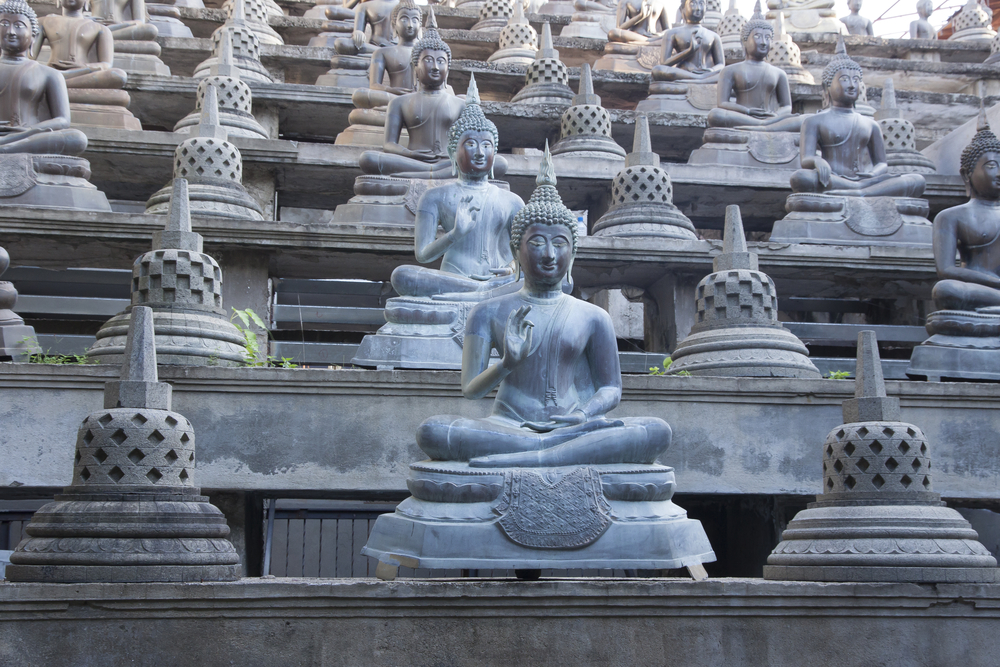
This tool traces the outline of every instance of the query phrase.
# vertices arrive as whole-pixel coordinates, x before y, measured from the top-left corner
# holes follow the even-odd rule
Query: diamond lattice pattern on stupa
[[[824,445],[823,469],[825,493],[873,493],[890,494],[932,490],[930,469],[931,465],[927,441],[920,429],[913,425],[899,422],[862,422],[842,425],[830,433]]]
[[[130,410],[119,408],[91,414],[85,419],[79,432],[72,484],[93,485],[192,486],[191,474],[195,466],[194,432],[191,423],[179,414],[163,410],[141,409]]]

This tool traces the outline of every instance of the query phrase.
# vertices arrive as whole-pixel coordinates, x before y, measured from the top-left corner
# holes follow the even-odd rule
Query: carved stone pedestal
[[[124,106],[100,104],[86,104],[71,102],[70,106],[72,126],[106,127],[113,129],[121,129],[133,131],[142,131],[141,122]],[[123,91],[101,91],[105,92],[123,92],[127,100],[128,94]]]
[[[123,69],[129,74],[137,74],[171,76],[171,70],[160,58],[161,48],[155,41],[115,40],[114,51],[113,67]]]
[[[33,327],[25,325],[24,320],[13,311],[17,298],[17,291],[12,283],[5,281],[0,281],[0,361],[27,362],[31,353],[38,348],[37,339]],[[9,256],[4,248],[0,246],[0,276],[5,272],[9,265]]]
[[[788,10],[777,10],[767,11],[766,19],[773,21],[777,19],[779,12],[783,14],[783,19],[785,23],[785,30],[789,33],[823,33],[842,34],[846,33],[846,29],[837,17],[834,9],[792,9]]]
[[[807,193],[792,193],[785,202],[788,215],[774,223],[770,241],[789,243],[820,243],[838,245],[873,245],[928,246],[932,245],[932,226],[927,217],[930,207],[925,199],[894,197],[849,197]]]
[[[331,70],[317,78],[315,85],[322,86],[354,88],[367,88],[369,84],[368,71],[371,60],[370,55],[364,56],[335,55],[331,60]]]
[[[354,188],[355,195],[347,203],[337,206],[332,217],[331,223],[362,223],[412,226],[419,198],[431,181],[372,175],[363,175],[356,178]],[[439,184],[444,181],[438,181],[433,184]]]
[[[243,219],[263,220],[263,209],[237,180],[220,179],[204,179],[200,182],[191,181],[189,185],[190,206],[193,215]],[[147,202],[146,214],[165,214],[169,212],[172,188],[172,181],[152,195]]]
[[[615,27],[616,17],[614,12],[607,13],[589,12],[574,12],[571,19],[571,23],[560,32],[560,37],[574,37],[607,40],[608,31]]]
[[[717,106],[717,85],[713,83],[694,83],[690,82],[680,83],[652,82],[649,89],[650,95],[646,99],[639,102],[636,107],[637,112],[706,113]]]
[[[939,381],[943,379],[1000,381],[1000,315],[970,311],[938,310],[928,315],[926,327],[930,337],[913,350],[906,374],[914,378],[925,378],[930,381]]]
[[[413,464],[407,486],[413,495],[398,506],[395,513],[380,516],[362,553],[379,561],[379,576],[392,579],[398,566],[429,568],[510,569],[571,568],[668,569],[697,566],[716,559],[700,522],[687,518],[686,512],[671,501],[675,483],[673,469],[662,465],[622,464],[544,468],[474,468],[462,462],[425,461]]]
[[[691,153],[688,164],[720,164],[751,168],[792,169],[799,169],[799,134],[791,132],[761,132],[723,128],[708,128],[703,135],[703,145]]]
[[[659,44],[644,45],[609,42],[605,45],[602,57],[594,63],[593,70],[605,70],[621,72],[649,73],[652,67],[658,64],[661,48]]]
[[[350,112],[348,119],[351,124],[336,136],[335,144],[344,145],[368,146],[382,148],[385,138],[386,106],[372,109],[356,108]],[[401,134],[398,142],[401,146],[408,147],[408,133],[406,128],[401,128]]]
[[[352,363],[361,366],[381,368],[405,368],[443,370],[460,370],[462,365],[462,348],[467,314],[480,301],[445,301],[422,297],[396,297],[388,300],[385,309],[386,324],[375,334],[365,336]]]
[[[10,154],[0,159],[0,206],[26,206],[46,208],[59,208],[110,212],[111,208],[105,195],[88,181],[91,174],[89,162],[83,158],[59,155]]]

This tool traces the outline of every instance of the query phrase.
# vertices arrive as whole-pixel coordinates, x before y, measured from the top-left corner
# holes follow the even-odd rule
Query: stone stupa
[[[774,20],[775,28],[775,37],[764,61],[785,71],[790,84],[805,84],[812,85],[816,83],[812,74],[802,65],[800,49],[785,30],[784,15],[779,12]]]
[[[181,142],[174,151],[173,179],[182,178],[188,181],[192,214],[198,215],[263,220],[263,209],[243,187],[242,182],[243,171],[241,154],[236,146],[228,141],[228,131],[220,123],[216,86],[205,87],[199,125],[191,130],[190,137]],[[146,213],[167,214],[169,209],[172,189],[171,182],[152,195],[147,202]]]
[[[244,0],[235,0],[231,6],[226,22],[214,31],[211,37],[213,55],[198,65],[195,69],[193,77],[198,78],[213,76],[211,67],[217,64],[222,54],[223,44],[223,35],[227,35],[231,44],[233,63],[239,71],[240,78],[246,81],[270,83],[274,80],[260,61],[260,40],[253,30],[248,27],[245,19]]]
[[[975,529],[955,510],[947,507],[933,490],[929,442],[918,427],[900,420],[899,398],[887,398],[875,332],[862,330],[859,334],[854,398],[843,401],[843,424],[832,429],[822,447],[823,491],[809,507],[795,515],[764,567],[764,579],[779,580],[857,582],[991,583],[999,581],[997,561],[979,541]]]
[[[725,51],[739,51],[742,55],[743,51],[741,36],[741,32],[746,20],[740,13],[736,5],[736,0],[730,0],[730,6],[723,16],[717,31],[722,41]]]
[[[524,86],[510,101],[514,103],[529,104],[559,104],[568,105],[572,102],[574,95],[568,84],[569,76],[567,67],[559,58],[559,52],[554,48],[550,25],[546,22],[543,27],[539,48],[532,63],[528,67]]]
[[[977,0],[969,0],[951,21],[953,30],[948,40],[958,41],[981,40],[991,40],[998,34],[992,27],[992,11]]]
[[[233,33],[224,31],[220,35],[220,44],[221,50],[216,60],[210,67],[208,76],[200,80],[197,88],[195,109],[175,125],[174,131],[180,133],[189,133],[200,121],[207,88],[212,87],[216,89],[219,106],[219,121],[226,129],[229,136],[268,139],[269,135],[255,118],[252,111],[252,92],[250,86],[240,79],[240,70],[234,63],[232,43]]]
[[[697,312],[695,324],[690,333],[673,352],[669,375],[687,371],[693,375],[740,377],[770,377],[819,378],[821,374],[808,358],[808,350],[800,340],[777,321],[778,303],[774,281],[759,269],[757,253],[748,251],[739,206],[727,205],[722,253],[713,259],[713,272],[700,281],[695,292]]]
[[[522,4],[515,1],[512,15],[500,32],[499,39],[499,48],[488,57],[487,61],[496,64],[501,64],[529,66],[534,62],[538,44],[538,34],[525,17]]]
[[[35,513],[5,572],[7,580],[19,582],[176,582],[231,581],[240,578],[239,556],[228,539],[229,531],[224,515],[194,486],[195,460],[195,437],[190,421],[171,409],[171,385],[158,381],[152,309],[144,307],[133,308],[120,380],[105,382],[104,407],[85,418],[78,433],[71,485]]]
[[[520,0],[486,0],[479,10],[478,21],[472,26],[471,31],[486,32],[499,31],[508,24],[508,19],[513,15],[514,9],[514,5],[521,5]]]
[[[153,233],[153,250],[139,256],[133,264],[130,307],[104,324],[96,335],[96,342],[88,351],[88,356],[105,363],[121,363],[126,347],[126,339],[132,312],[137,307],[151,307],[157,331],[156,344],[160,364],[187,365],[242,366],[245,358],[244,337],[227,318],[222,301],[222,272],[216,260],[203,252],[203,237],[192,231],[188,195],[188,182],[181,177],[173,180],[168,220],[164,230]]]
[[[929,174],[936,173],[935,163],[916,149],[916,132],[913,124],[902,116],[902,111],[898,109],[892,78],[886,78],[882,89],[881,108],[873,115],[881,128],[889,172],[894,173],[912,173]]]
[[[620,159],[626,156],[625,150],[615,142],[611,135],[612,126],[610,115],[601,105],[601,98],[594,93],[590,65],[585,62],[581,67],[579,92],[573,99],[573,105],[562,114],[560,139],[552,148],[552,155],[571,155],[579,157],[595,157],[605,159]]]
[[[25,325],[24,320],[13,311],[17,298],[18,292],[12,283],[7,281],[0,281],[0,361],[7,361],[26,362],[34,351],[39,349],[36,335],[33,327]],[[0,245],[0,277],[8,269],[10,258],[6,250]]]
[[[694,224],[672,203],[672,186],[669,175],[660,166],[660,157],[652,151],[647,116],[639,115],[636,119],[635,133],[632,152],[626,156],[624,169],[613,180],[611,205],[607,212],[596,221],[591,232],[593,236],[656,237],[691,240],[697,240]]]
[[[223,5],[223,10],[238,15],[241,10],[246,25],[258,38],[261,44],[280,45],[284,44],[282,37],[268,24],[268,17],[271,11],[266,0],[228,0]],[[278,8],[275,15],[282,16],[283,12]]]

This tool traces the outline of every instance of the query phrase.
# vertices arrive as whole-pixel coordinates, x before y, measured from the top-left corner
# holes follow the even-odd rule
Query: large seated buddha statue
[[[430,459],[412,465],[407,485],[413,495],[391,515],[381,515],[362,553],[379,559],[378,577],[393,578],[397,567],[521,569],[521,578],[538,577],[537,568],[690,568],[695,576],[705,576],[701,564],[715,559],[701,526],[670,501],[674,482],[672,469],[654,463],[670,446],[671,430],[665,421],[651,417],[609,417],[621,400],[622,384],[615,333],[610,316],[603,309],[564,293],[562,286],[572,267],[578,242],[576,218],[560,201],[550,155],[545,151],[535,191],[528,204],[514,216],[509,241],[524,277],[523,287],[475,304],[466,321],[461,380],[463,396],[476,401],[497,390],[491,414],[483,419],[444,414],[427,419],[417,428],[416,443]],[[500,358],[491,365],[494,350]]]
[[[331,69],[317,79],[316,85],[348,87],[362,87],[367,85],[367,73],[372,55],[377,48],[396,45],[398,39],[394,33],[393,14],[399,0],[364,0],[354,7],[354,19],[353,30],[350,37],[342,37],[334,40],[333,46],[337,54],[331,60]]]
[[[664,33],[670,28],[670,23],[666,0],[618,0],[613,27],[607,33],[608,42],[605,46],[603,55],[594,65],[594,69],[630,72],[648,72],[657,62]],[[582,6],[593,10],[598,9],[597,3],[591,2]]]
[[[791,114],[792,105],[788,77],[783,70],[765,61],[774,37],[773,25],[761,15],[759,1],[754,15],[741,29],[740,38],[746,55],[744,61],[723,67],[717,88],[717,106],[708,113],[708,126],[702,147],[693,152],[689,159],[689,164],[730,164],[736,166],[774,168],[798,168],[798,136],[804,116]]]
[[[157,27],[148,21],[147,4],[142,0],[93,0],[92,7],[94,18],[109,28],[115,41],[115,66],[133,74],[154,74],[170,76],[170,69],[160,60],[161,48],[156,40],[159,33]]]
[[[353,362],[358,365],[383,367],[430,368],[461,368],[462,342],[466,316],[471,305],[505,288],[516,288],[510,248],[510,227],[513,217],[524,205],[520,197],[490,182],[498,139],[497,128],[483,114],[474,85],[468,91],[464,111],[448,132],[448,151],[458,179],[427,190],[418,200],[414,224],[414,250],[417,261],[427,264],[440,259],[440,268],[406,265],[395,268],[390,279],[398,296],[388,300],[385,310],[387,324],[376,333],[365,337]]]
[[[0,153],[5,156],[0,162],[0,206],[31,206],[111,211],[106,197],[86,180],[90,177],[90,162],[78,156],[87,148],[87,136],[79,130],[71,128],[71,112],[65,79],[58,71],[29,58],[29,49],[40,31],[35,13],[23,0],[7,0],[0,5]]]
[[[981,110],[977,133],[961,154],[960,170],[969,198],[967,203],[941,211],[934,219],[933,242],[936,269],[939,280],[933,288],[932,297],[937,310],[927,317],[926,328],[930,337],[913,351],[907,374],[937,381],[943,379],[973,379],[1000,380],[1000,141],[988,126],[985,111]]]
[[[846,33],[846,26],[836,18],[836,13],[834,9],[834,0],[767,0],[768,11],[766,17],[770,20],[776,20],[779,13],[783,15],[784,20],[790,24],[787,30],[791,33],[799,32],[810,33],[828,33],[841,34]]]
[[[420,33],[422,14],[420,7],[412,0],[400,0],[392,14],[392,23],[398,40],[396,44],[377,48],[372,54],[368,72],[369,78],[368,88],[357,88],[351,96],[355,107],[349,116],[350,126],[338,135],[336,143],[341,144],[382,146],[383,142],[387,106],[393,98],[416,91],[416,83],[412,61],[412,52],[415,41]]]
[[[836,55],[823,70],[822,83],[830,107],[804,119],[800,131],[800,169],[791,176],[790,183],[793,193],[786,201],[787,216],[774,224],[771,240],[784,242],[871,245],[931,245],[931,227],[926,217],[929,207],[926,200],[919,199],[926,182],[921,174],[893,174],[889,172],[881,129],[876,121],[858,112],[855,108],[862,86],[862,69],[847,55],[842,36],[838,43]]]
[[[652,68],[648,98],[636,106],[637,111],[657,111],[698,112],[713,108],[717,95],[715,85],[725,64],[724,50],[719,36],[701,24],[705,11],[705,0],[683,0],[681,7],[684,22],[668,30],[663,36],[660,62]]]
[[[84,15],[89,0],[61,0],[62,13],[44,16],[39,20],[40,32],[32,46],[32,56],[37,59],[44,44],[49,46],[49,66],[61,72],[66,80],[73,124],[108,127],[120,129],[141,130],[141,123],[127,109],[131,97],[123,88],[129,76],[123,69],[113,67],[114,53],[114,41],[111,31],[105,26]]]

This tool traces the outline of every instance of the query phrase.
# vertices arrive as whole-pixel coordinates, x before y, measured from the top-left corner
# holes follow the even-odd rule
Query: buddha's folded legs
[[[932,297],[937,308],[941,310],[965,310],[970,311],[983,307],[993,307],[1000,306],[1000,290],[988,286],[951,279],[945,279],[936,283],[932,291]]]
[[[373,53],[377,47],[365,41],[359,49],[352,39],[341,38],[334,41],[334,48],[337,53],[343,55],[360,55]]]
[[[118,25],[109,26],[115,40],[154,41],[158,35],[158,29],[154,26],[150,24],[123,23]]]
[[[399,155],[377,151],[366,151],[360,156],[359,165],[363,173],[368,174],[392,176],[403,178],[449,178],[452,174],[452,168],[450,160],[446,159],[430,162],[426,162]]]
[[[704,74],[693,73],[684,69],[676,67],[661,65],[655,65],[652,70],[651,76],[654,81],[696,81],[700,83],[710,83],[717,82],[721,70],[717,70]]]
[[[437,416],[425,421],[417,431],[417,445],[433,459],[469,461],[471,465],[482,467],[535,466],[623,463],[651,463],[670,446],[671,431],[666,422],[655,418],[634,418],[613,421],[602,419],[540,433],[486,419],[471,419],[454,416]]]
[[[361,88],[354,91],[352,95],[352,102],[355,107],[363,109],[372,109],[387,106],[390,100],[397,96],[385,91],[365,88]]]
[[[15,153],[78,155],[84,152],[87,146],[87,136],[82,132],[75,129],[60,130],[43,132],[22,138],[17,136],[24,133],[0,135],[0,153],[8,154]]]
[[[398,294],[405,296],[429,296],[440,294],[459,292],[471,292],[488,289],[494,283],[468,278],[463,276],[425,267],[412,265],[404,265],[396,268],[391,275],[391,282],[394,289]]]
[[[127,74],[123,69],[113,68],[112,69],[87,72],[83,70],[75,70],[64,72],[67,88],[113,89],[118,90],[124,88],[128,78]]]
[[[908,174],[896,175],[885,173],[875,177],[853,180],[835,174],[831,175],[830,184],[826,189],[820,185],[818,171],[811,169],[802,169],[795,172],[790,179],[791,188],[795,192],[819,192],[836,196],[870,196],[918,197],[923,193],[925,182],[923,176],[916,174]]]
[[[710,127],[726,127],[743,130],[771,132],[799,132],[804,118],[801,114],[767,118],[762,119],[724,109],[716,108],[709,111],[708,120]]]
[[[653,43],[649,36],[628,30],[618,28],[614,28],[608,32],[609,41],[627,43],[638,43],[642,44],[649,43]]]

